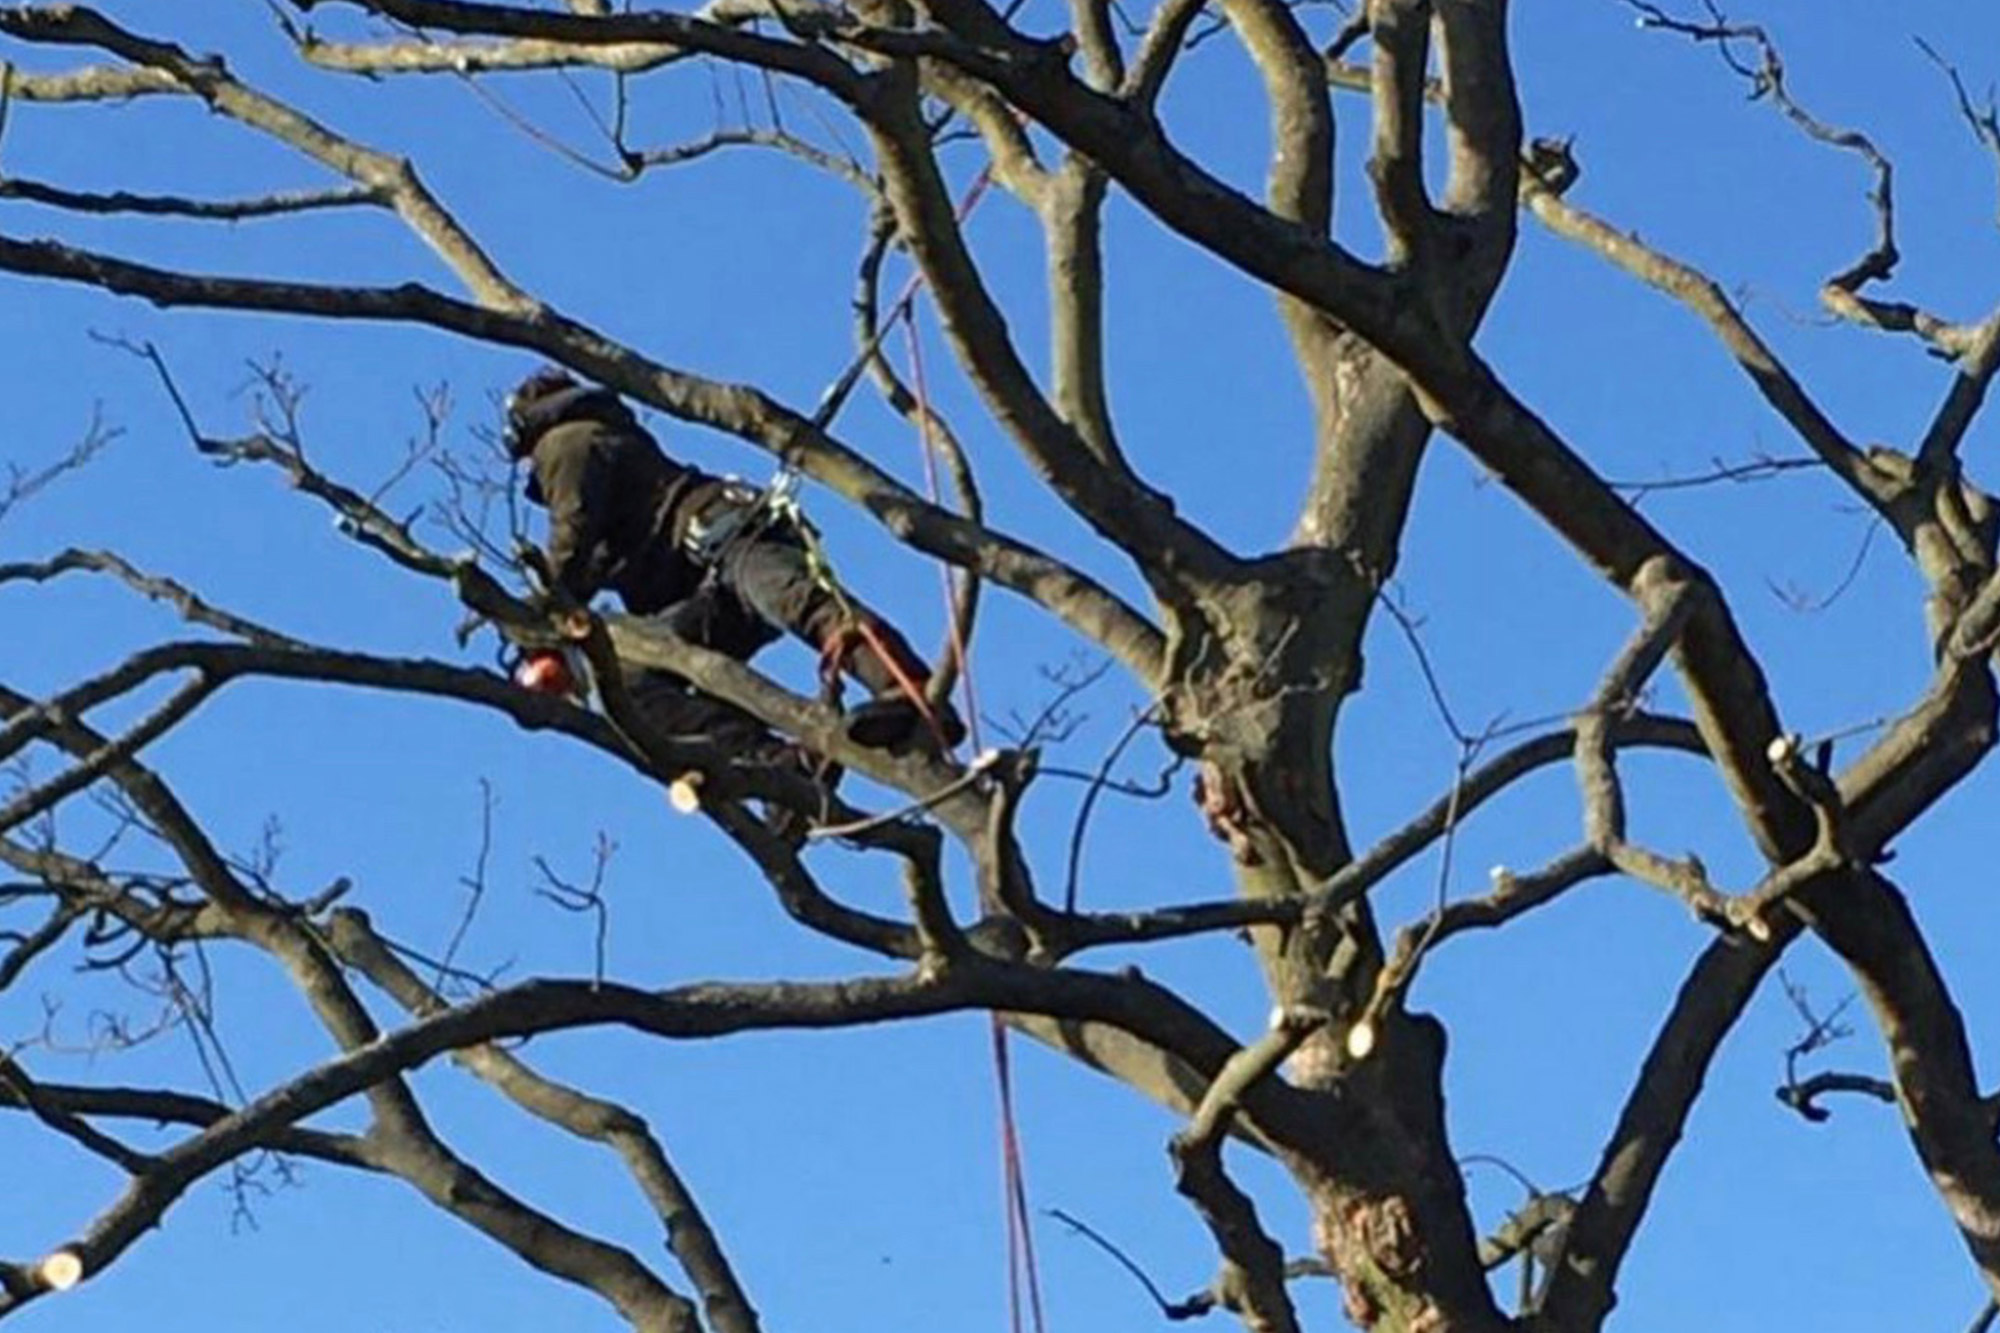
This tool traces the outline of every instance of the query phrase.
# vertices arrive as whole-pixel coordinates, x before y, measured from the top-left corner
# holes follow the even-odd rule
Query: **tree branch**
[[[415,28],[476,35],[560,42],[583,48],[665,46],[713,55],[799,77],[849,102],[863,98],[869,78],[817,43],[786,41],[735,28],[711,18],[657,10],[596,16],[454,0],[292,0],[298,9],[309,12],[321,4],[350,5]],[[803,3],[791,11],[795,22],[810,23],[817,15]]]
[[[16,177],[0,178],[0,199],[15,199],[87,214],[130,214],[232,222],[327,209],[380,204],[383,197],[379,191],[364,185],[317,190],[284,192],[237,200],[203,200],[166,195],[79,192]]]
[[[1994,1116],[1976,1081],[1964,1021],[1903,895],[1878,873],[1862,870],[1843,876],[1828,876],[1801,898],[1815,932],[1849,965],[1860,983],[1890,1052],[1898,1101],[1916,1151],[1993,1294],[2000,1297],[2000,1145],[1996,1145]]]
[[[1425,78],[1429,57],[1430,0],[1369,0],[1369,21],[1373,47],[1372,88],[1374,139],[1368,168],[1388,241],[1388,262],[1393,266],[1424,262],[1428,252],[1432,210],[1422,178],[1422,142]],[[1322,73],[1316,81],[1324,88]]]

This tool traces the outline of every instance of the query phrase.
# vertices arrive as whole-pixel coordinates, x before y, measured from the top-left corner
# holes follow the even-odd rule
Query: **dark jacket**
[[[702,569],[684,553],[684,538],[690,516],[721,487],[718,479],[669,459],[612,391],[582,387],[550,396],[519,412],[512,423],[521,448],[528,450],[531,469],[526,498],[549,509],[550,525],[547,553],[555,578],[569,595],[585,605],[600,591],[614,590],[633,614],[653,614],[692,595],[702,583]]]

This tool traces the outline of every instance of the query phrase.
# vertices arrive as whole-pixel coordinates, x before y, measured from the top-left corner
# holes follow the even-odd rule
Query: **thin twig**
[[[1078,809],[1070,834],[1064,897],[1064,912],[1076,913],[1079,894],[1083,850],[1091,816],[1100,797],[1110,784],[1110,775],[1128,747],[1148,726],[1156,724],[1160,716],[1160,705],[1156,702],[1136,714],[1109,749],[1094,775]]]

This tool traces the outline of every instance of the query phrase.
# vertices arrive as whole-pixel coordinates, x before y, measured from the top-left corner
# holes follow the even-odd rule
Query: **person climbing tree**
[[[830,681],[844,671],[860,681],[872,697],[846,714],[849,739],[871,748],[894,748],[924,737],[955,747],[966,731],[949,704],[929,705],[924,697],[931,671],[896,628],[832,583],[799,519],[748,485],[708,474],[668,456],[613,390],[582,384],[564,370],[545,367],[525,379],[507,400],[506,444],[512,458],[529,463],[526,497],[550,513],[546,552],[551,573],[564,592],[582,606],[603,590],[615,592],[630,613],[650,617],[681,639],[744,661],[788,631],[818,651]],[[762,730],[753,719],[669,673],[645,669],[634,676],[633,691],[662,728],[728,739]],[[561,672],[534,672],[522,678],[530,688],[562,688]]]

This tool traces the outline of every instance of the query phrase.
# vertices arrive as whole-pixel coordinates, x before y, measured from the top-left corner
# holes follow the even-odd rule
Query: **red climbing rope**
[[[940,502],[941,492],[937,463],[938,446],[935,439],[919,335],[913,304],[904,308],[903,321],[911,381],[915,396],[928,496],[934,504]],[[970,741],[975,754],[983,750],[980,728],[978,700],[961,624],[956,613],[957,584],[952,569],[940,563],[939,571],[945,604],[949,651],[958,673],[965,705],[964,713]]]
[[[1008,1304],[1010,1333],[1024,1333],[1023,1300],[1034,1333],[1045,1333],[1046,1328],[1013,1088],[1008,1030],[998,1013],[988,1015],[995,1069],[1003,1176],[1003,1204],[1007,1225]],[[941,503],[933,424],[914,301],[903,305],[902,314],[928,493],[933,504]],[[954,578],[950,569],[941,569],[950,651],[958,668],[968,732],[975,752],[981,751],[978,700],[973,668],[956,614]],[[959,211],[962,220],[991,178],[983,173]]]

